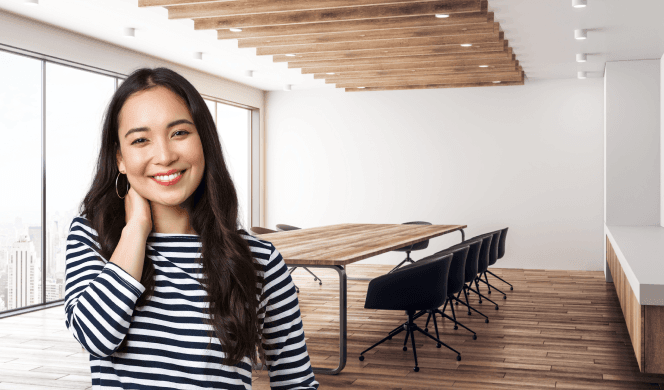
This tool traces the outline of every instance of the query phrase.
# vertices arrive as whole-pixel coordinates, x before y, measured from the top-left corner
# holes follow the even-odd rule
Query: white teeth
[[[154,178],[160,181],[164,181],[167,182],[172,180],[180,175],[181,175],[182,172],[166,176],[154,176]]]

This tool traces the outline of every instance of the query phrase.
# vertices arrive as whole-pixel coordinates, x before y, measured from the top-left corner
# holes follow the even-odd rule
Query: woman
[[[238,203],[235,189],[225,163],[214,121],[203,99],[191,84],[180,75],[166,68],[143,69],[133,72],[115,92],[104,119],[100,152],[94,181],[81,206],[82,211],[71,223],[67,241],[65,295],[66,326],[90,354],[93,389],[119,388],[128,389],[251,389],[252,365],[259,361],[268,366],[272,389],[317,389],[305,342],[298,302],[295,289],[282,257],[270,242],[259,240],[238,228]]]

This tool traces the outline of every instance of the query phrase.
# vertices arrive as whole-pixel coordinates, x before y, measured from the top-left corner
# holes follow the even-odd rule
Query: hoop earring
[[[129,189],[129,183],[127,179],[127,191],[125,195],[125,197],[120,197],[117,186],[118,184],[118,180],[121,172],[119,172],[117,177],[116,178],[116,186],[115,184],[116,193],[120,199],[124,199],[128,193]]]

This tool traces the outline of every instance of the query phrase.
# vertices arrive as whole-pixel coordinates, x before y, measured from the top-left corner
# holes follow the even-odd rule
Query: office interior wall
[[[266,173],[267,203],[266,228],[282,222],[304,228],[342,223],[400,223],[419,220],[440,224],[466,224],[466,237],[508,227],[507,253],[498,266],[512,268],[585,270],[602,270],[603,247],[603,79],[529,81],[522,86],[345,93],[338,89],[266,93]],[[431,239],[428,249],[411,253],[413,258],[419,259],[460,241],[460,233]],[[406,255],[402,252],[389,252],[358,263],[398,264]]]

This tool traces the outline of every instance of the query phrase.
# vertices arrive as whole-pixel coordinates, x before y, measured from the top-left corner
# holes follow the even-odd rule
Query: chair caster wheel
[[[359,356],[359,360],[362,361],[364,361],[364,356],[360,355],[362,356]]]
[[[473,340],[476,340],[477,339],[477,335],[475,333],[473,336]]]
[[[402,349],[404,350],[402,351],[407,351],[407,347],[404,346]]]
[[[506,300],[506,295],[505,296],[504,294],[503,299]]]
[[[459,361],[461,361],[461,356],[459,355],[458,354],[456,360]]]
[[[437,346],[437,348],[441,348],[442,345],[441,344],[437,344],[436,348]]]
[[[513,287],[511,285],[510,290],[513,290]]]
[[[499,310],[499,306],[497,304],[495,307],[495,310]]]
[[[454,304],[458,306],[460,304],[458,302],[454,302],[456,303]]]
[[[489,291],[488,294],[491,294],[491,291]]]
[[[480,300],[477,302],[480,304],[483,302]]]
[[[470,316],[472,313],[470,312],[466,313]]]
[[[489,323],[489,319],[487,317],[485,320],[485,323]]]
[[[458,330],[458,326],[455,325],[453,329],[456,330]]]
[[[322,282],[319,282],[319,285],[322,285]]]
[[[414,371],[417,372],[419,372],[419,367],[415,366],[417,367],[414,367]]]

